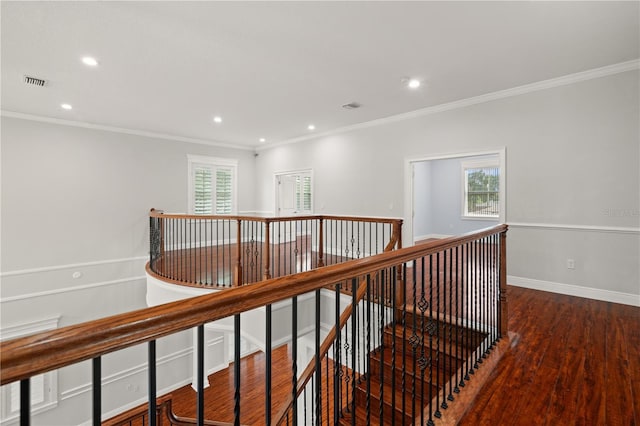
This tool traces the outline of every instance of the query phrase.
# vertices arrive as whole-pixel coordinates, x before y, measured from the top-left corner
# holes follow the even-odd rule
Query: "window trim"
[[[502,171],[499,158],[493,158],[491,159],[486,159],[462,161],[460,162],[461,170],[461,195],[462,199],[461,206],[461,220],[475,220],[500,221],[503,205],[501,198],[502,193],[501,188],[503,184]],[[487,215],[474,215],[468,213],[468,203],[467,192],[468,186],[467,181],[466,170],[476,168],[497,168],[499,173],[498,178],[498,191],[496,191],[498,195],[498,214],[489,216]]]
[[[213,169],[220,168],[230,168],[232,172],[232,195],[231,193],[232,204],[230,213],[221,214],[215,213],[215,193],[213,196],[213,215],[234,215],[237,211],[238,175],[237,171],[238,165],[238,160],[234,159],[226,158],[205,156],[188,154],[187,156],[188,164],[188,207],[187,211],[191,215],[197,214],[194,211],[194,204],[195,200],[194,193],[195,190],[193,176],[194,170],[194,166],[201,165],[209,166]]]

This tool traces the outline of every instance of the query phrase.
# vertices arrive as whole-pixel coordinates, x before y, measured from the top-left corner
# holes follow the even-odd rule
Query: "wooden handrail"
[[[404,220],[398,218],[376,217],[357,216],[345,215],[307,215],[285,216],[268,216],[262,217],[258,216],[236,215],[195,215],[185,214],[165,213],[161,210],[151,209],[149,215],[151,217],[158,218],[181,219],[216,220],[243,220],[267,223],[288,221],[320,219],[327,220],[349,220],[376,223],[400,223]]]
[[[247,286],[237,287],[221,292],[178,301],[113,316],[7,341],[0,342],[0,384],[3,385],[129,347],[201,325],[319,289],[325,286],[394,266],[487,236],[507,232],[507,225],[499,225],[476,232],[423,244],[292,275],[260,282]]]

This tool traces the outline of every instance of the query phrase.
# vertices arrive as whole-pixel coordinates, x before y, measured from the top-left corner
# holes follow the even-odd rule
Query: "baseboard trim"
[[[613,291],[609,290],[593,288],[561,283],[540,280],[508,275],[507,282],[509,285],[561,294],[592,299],[597,300],[634,306],[640,307],[640,295]]]

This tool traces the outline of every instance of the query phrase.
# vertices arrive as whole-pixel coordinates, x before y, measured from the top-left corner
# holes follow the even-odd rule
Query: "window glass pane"
[[[465,168],[465,180],[466,184],[465,191],[465,215],[473,216],[496,217],[499,215],[499,167],[478,167],[474,168]]]

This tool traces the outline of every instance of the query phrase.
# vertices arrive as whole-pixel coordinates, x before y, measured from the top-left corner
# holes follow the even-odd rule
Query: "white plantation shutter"
[[[220,168],[216,170],[215,209],[215,214],[232,214],[232,182],[233,174],[231,169]]]
[[[300,206],[301,210],[307,211],[311,211],[311,176],[302,176],[302,205]]]
[[[296,211],[303,213],[310,213],[312,209],[311,202],[312,195],[311,184],[311,176],[309,175],[301,174],[296,176]]]
[[[221,159],[198,156],[188,156],[190,173],[189,188],[189,213],[197,215],[217,215],[232,214],[235,210],[235,183],[237,166],[235,160]]]
[[[194,169],[193,183],[194,181],[194,198],[193,213],[199,215],[212,214],[212,198],[213,194],[212,185],[212,171],[209,167],[197,166]]]

